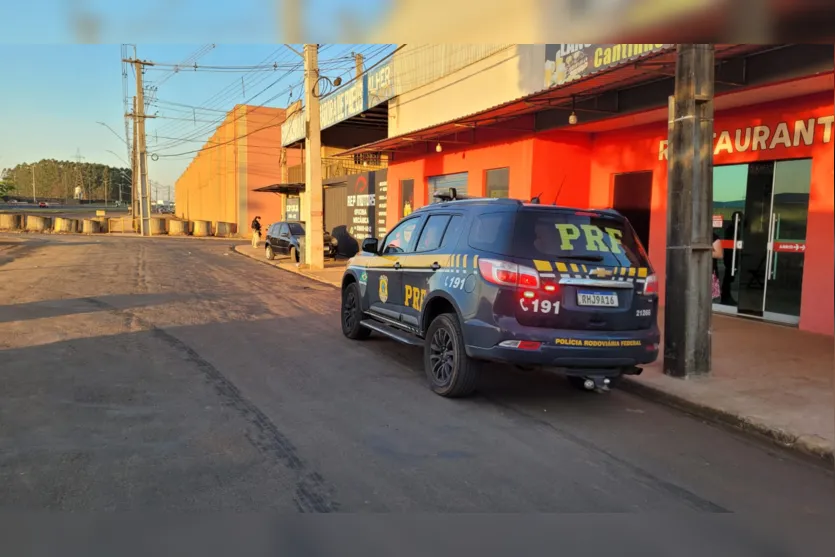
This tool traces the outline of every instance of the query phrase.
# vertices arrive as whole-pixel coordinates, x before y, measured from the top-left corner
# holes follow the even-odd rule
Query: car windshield
[[[585,262],[614,267],[647,267],[649,263],[644,249],[628,222],[622,219],[583,211],[571,212],[540,210],[532,209],[518,212],[513,238],[512,254],[525,258],[545,260],[559,260]]]
[[[305,233],[304,229],[302,225],[298,223],[288,223],[288,226],[292,235],[297,236],[303,236]]]

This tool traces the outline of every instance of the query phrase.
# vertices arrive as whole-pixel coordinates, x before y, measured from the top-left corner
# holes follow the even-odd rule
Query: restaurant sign
[[[674,48],[675,44],[547,44],[546,49],[545,74],[545,88],[561,85],[587,76],[597,72],[610,69],[627,64],[637,59],[660,53],[666,50]]]

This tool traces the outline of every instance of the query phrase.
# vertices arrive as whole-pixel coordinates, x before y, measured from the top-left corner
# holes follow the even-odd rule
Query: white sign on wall
[[[722,154],[731,154],[739,152],[772,150],[780,147],[791,148],[803,145],[808,146],[812,145],[817,135],[817,130],[821,129],[821,141],[826,145],[832,140],[833,122],[835,118],[833,115],[794,121],[791,125],[787,122],[780,122],[775,126],[761,125],[751,126],[730,131],[726,130],[714,133],[715,144],[714,149],[714,156]],[[668,140],[660,140],[658,160],[668,160]]]
[[[363,111],[363,94],[364,90],[362,81],[357,81],[356,83],[334,94],[322,99],[320,106],[320,116],[321,130],[329,127],[352,116],[359,114]]]

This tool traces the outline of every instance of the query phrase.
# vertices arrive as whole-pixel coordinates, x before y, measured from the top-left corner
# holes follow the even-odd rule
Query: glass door
[[[719,166],[713,168],[714,207],[713,212],[713,233],[722,241],[723,251],[723,258],[714,260],[714,270],[721,284],[721,297],[713,305],[714,311],[734,314],[738,312],[739,289],[739,274],[743,241],[743,228],[742,215],[744,214],[748,179],[748,164]]]
[[[739,260],[739,273],[737,278],[739,284],[738,313],[762,318],[767,268],[771,210],[774,173],[774,162],[759,162],[748,165],[748,176],[744,212],[741,218],[743,243],[737,253]]]
[[[802,160],[780,161],[775,165],[770,227],[769,254],[767,265],[765,296],[763,315],[767,320],[780,321],[795,324],[799,323],[803,270],[805,257],[810,185],[811,181],[811,158]]]
[[[715,311],[758,317],[773,321],[796,324],[799,320],[809,194],[811,178],[811,159],[784,161],[768,161],[749,164],[714,167],[714,233],[723,243],[723,258],[714,261],[714,269],[721,283],[721,297],[713,307]]]

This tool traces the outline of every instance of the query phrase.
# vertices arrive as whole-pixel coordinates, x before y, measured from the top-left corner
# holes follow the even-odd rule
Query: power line
[[[283,122],[267,125],[240,136],[234,137],[230,140],[197,150],[165,155],[157,155],[160,157],[175,157],[203,152],[220,147],[220,146],[227,145],[252,134],[265,129],[280,126]],[[382,62],[391,57],[400,50],[406,46],[402,44],[385,57],[375,63],[350,81],[354,81],[361,78],[370,71],[379,66]],[[254,108],[262,107],[267,103],[281,95],[281,93],[280,93]],[[249,111],[244,111],[243,114],[235,118],[234,122],[247,113]],[[267,87],[268,88],[275,84],[274,83]],[[271,121],[278,117],[276,115]],[[261,94],[260,92],[256,97]]]

